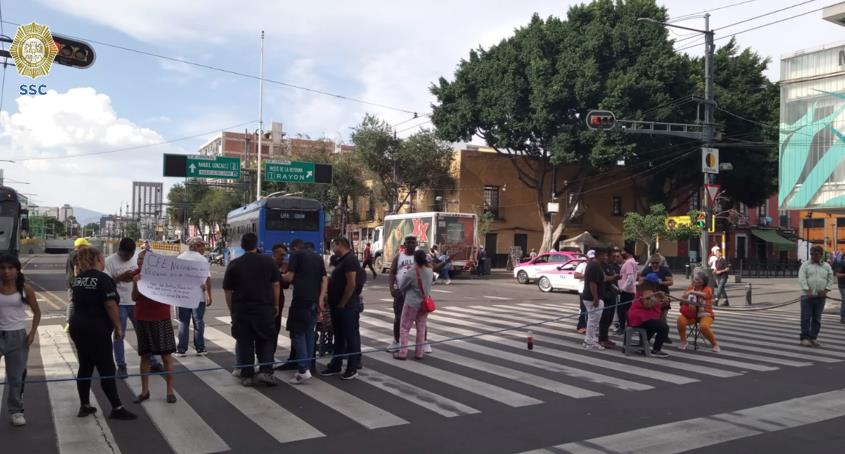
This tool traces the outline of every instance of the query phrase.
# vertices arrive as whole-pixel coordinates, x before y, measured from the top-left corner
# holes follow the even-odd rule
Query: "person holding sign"
[[[141,271],[147,250],[143,250],[137,255],[138,270],[134,273],[133,280],[132,297],[135,302],[134,317],[138,346],[137,351],[141,358],[140,364],[142,391],[133,403],[140,403],[150,398],[149,383],[150,361],[151,355],[161,355],[166,373],[164,377],[166,382],[166,402],[175,404],[177,400],[174,392],[172,372],[173,364],[172,354],[176,349],[173,327],[171,321],[171,306],[157,302],[143,295],[138,288],[138,283],[142,278]]]
[[[201,285],[201,297],[197,305],[193,307],[181,307],[177,308],[179,323],[177,356],[184,356],[187,352],[190,333],[190,325],[193,320],[194,327],[194,345],[197,355],[203,356],[207,354],[204,338],[204,318],[206,307],[212,306],[212,293],[209,268],[207,280]],[[200,237],[193,237],[188,242],[189,250],[180,254],[177,258],[183,260],[190,260],[205,263],[209,263],[203,254],[205,247],[205,241]]]

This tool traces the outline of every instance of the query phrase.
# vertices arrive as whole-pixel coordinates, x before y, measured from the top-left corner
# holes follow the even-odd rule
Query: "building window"
[[[697,189],[695,192],[694,190],[690,199],[690,210],[696,210],[696,211],[700,209],[700,193]]]
[[[787,211],[780,211],[779,214],[779,227],[785,229],[791,229],[789,215]]]
[[[613,196],[612,199],[612,215],[615,216],[621,216],[623,215],[622,204],[622,197],[618,196]]]
[[[757,207],[757,215],[760,219],[764,218],[768,216],[768,205],[769,204],[765,203],[764,204]]]
[[[738,211],[741,216],[747,217],[748,213],[748,209],[747,205],[741,202],[740,201]]]
[[[500,186],[490,186],[488,185],[484,187],[484,211],[492,214],[496,219],[500,219],[499,212],[499,194]]]

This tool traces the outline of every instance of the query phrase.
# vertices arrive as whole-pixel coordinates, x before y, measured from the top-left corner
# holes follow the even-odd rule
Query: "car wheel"
[[[379,256],[375,258],[374,265],[375,269],[380,270],[378,271],[382,273],[384,272],[384,268],[383,267],[384,263],[383,256]]]
[[[538,281],[538,286],[541,291],[547,293],[552,291],[553,290],[552,285],[548,277],[544,276],[542,276]]]
[[[529,279],[527,273],[524,271],[519,271],[517,274],[517,279],[520,284],[527,284],[529,283]]]

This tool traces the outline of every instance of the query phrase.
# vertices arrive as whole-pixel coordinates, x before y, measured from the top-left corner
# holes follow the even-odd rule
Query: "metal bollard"
[[[749,282],[746,287],[746,304],[750,306],[751,304],[752,306],[752,284]]]
[[[689,280],[691,276],[691,266],[688,264],[686,264],[685,267],[685,273],[687,280]]]

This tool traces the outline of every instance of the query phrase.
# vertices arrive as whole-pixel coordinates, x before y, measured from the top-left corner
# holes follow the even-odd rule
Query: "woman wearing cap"
[[[679,347],[680,351],[687,349],[687,326],[694,323],[698,320],[700,330],[702,334],[710,343],[714,352],[719,353],[720,349],[711,328],[714,319],[713,302],[713,293],[711,288],[707,286],[707,276],[701,272],[697,272],[691,285],[684,293],[682,298],[683,302],[680,308],[681,313],[678,317],[677,322],[678,333],[681,341]]]
[[[646,275],[639,287],[637,295],[627,314],[628,327],[646,329],[648,338],[655,337],[651,352],[654,357],[668,357],[669,355],[661,350],[668,336],[669,329],[668,325],[661,317],[661,307],[664,296],[659,290],[660,279],[655,273]]]

